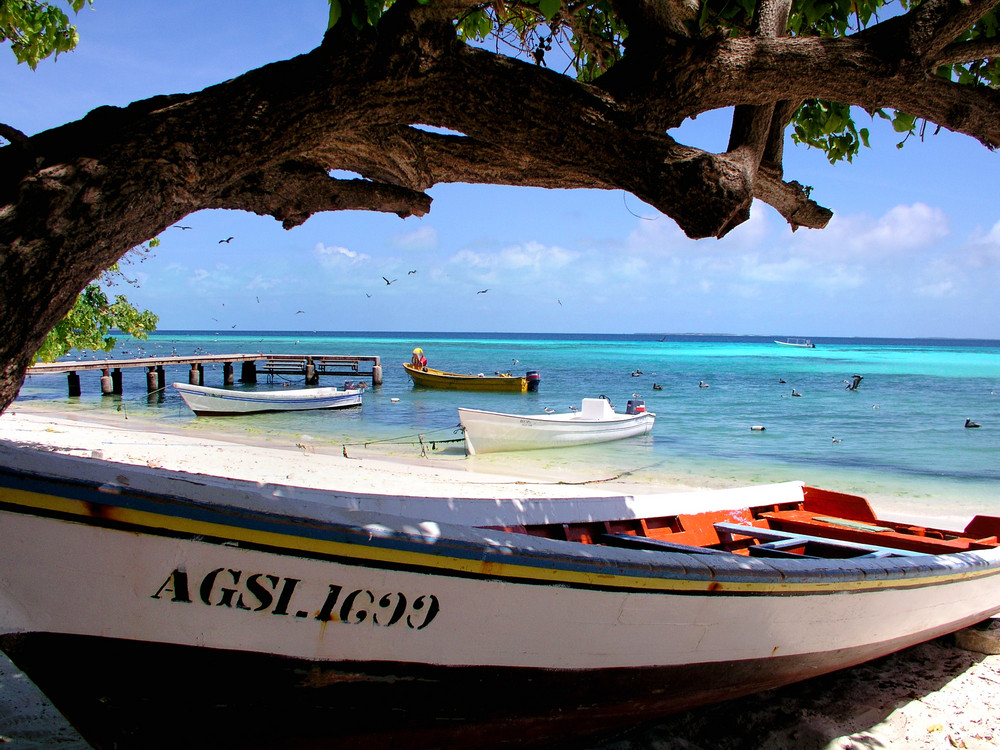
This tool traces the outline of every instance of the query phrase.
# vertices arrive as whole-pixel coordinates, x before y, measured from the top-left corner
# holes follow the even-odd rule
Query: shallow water
[[[815,350],[775,345],[772,338],[721,336],[312,333],[294,332],[205,333],[163,331],[144,342],[121,340],[114,357],[204,353],[277,353],[377,355],[383,360],[384,384],[367,392],[361,409],[227,418],[195,418],[171,388],[147,398],[143,368],[124,370],[124,396],[100,396],[99,372],[81,372],[83,396],[67,398],[65,375],[31,376],[18,399],[40,408],[128,417],[133,427],[150,421],[193,432],[221,432],[256,440],[319,443],[351,451],[366,443],[388,456],[415,457],[423,450],[462,466],[594,480],[627,473],[630,481],[652,485],[724,486],[796,479],[815,485],[862,494],[906,512],[964,515],[1000,509],[1000,341],[815,339]],[[540,413],[546,406],[563,412],[583,398],[605,394],[621,411],[629,398],[641,397],[658,418],[651,436],[571,449],[465,457],[457,428],[456,406],[520,413]],[[542,378],[538,394],[465,393],[415,389],[400,366],[415,345],[423,347],[432,367],[466,373],[539,370]],[[187,382],[187,366],[167,367],[167,382]],[[222,366],[206,367],[206,385],[222,385]],[[855,373],[864,376],[857,392],[845,387]],[[978,429],[964,429],[967,416],[983,425]],[[262,379],[257,389],[276,388]]]

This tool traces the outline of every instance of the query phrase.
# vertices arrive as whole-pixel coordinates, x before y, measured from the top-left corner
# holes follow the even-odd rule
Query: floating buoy
[[[765,427],[762,425],[754,425],[750,427],[751,431],[757,431],[761,432],[765,431]]]

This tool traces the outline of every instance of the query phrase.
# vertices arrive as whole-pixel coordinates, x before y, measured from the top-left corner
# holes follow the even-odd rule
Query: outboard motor
[[[537,392],[540,384],[540,376],[539,372],[534,370],[526,372],[527,388],[528,392]]]
[[[627,403],[626,414],[637,414],[644,413],[646,410],[645,405],[643,400],[635,399],[629,399]]]

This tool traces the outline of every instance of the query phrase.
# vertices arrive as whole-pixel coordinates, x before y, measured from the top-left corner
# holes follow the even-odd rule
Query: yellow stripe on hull
[[[288,549],[311,554],[353,559],[357,561],[449,571],[459,575],[476,575],[539,583],[601,588],[621,588],[652,593],[657,591],[695,593],[797,595],[815,593],[855,592],[937,585],[999,574],[996,568],[959,568],[925,576],[868,580],[790,581],[786,582],[707,580],[688,579],[671,575],[647,577],[567,569],[562,567],[541,567],[514,562],[508,563],[446,555],[430,543],[428,552],[394,549],[373,545],[334,541],[197,520],[111,505],[95,507],[93,503],[58,496],[8,488],[0,491],[0,502],[25,508],[78,517],[81,522],[97,519],[129,525],[131,533],[143,533],[144,528],[154,535],[170,532],[199,537],[219,538],[259,546]]]

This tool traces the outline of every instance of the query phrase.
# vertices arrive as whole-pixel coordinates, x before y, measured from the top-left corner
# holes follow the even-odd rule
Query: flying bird
[[[383,275],[382,279],[386,282],[386,285],[390,285],[396,281],[398,281],[395,279],[390,281],[385,277]]]
[[[417,272],[417,270],[416,269],[408,271],[408,275],[416,274]]]
[[[226,239],[220,240],[219,239],[219,244],[223,244],[223,243],[227,244],[231,242],[231,240],[235,238],[231,236]]]
[[[176,228],[178,228],[182,230],[187,230],[192,228],[190,226],[178,225],[172,225]]]
[[[368,293],[366,293],[366,296],[367,298],[371,298],[372,295]]]
[[[483,290],[477,291],[477,294],[484,294],[488,292],[489,290],[490,289],[485,289]]]
[[[294,314],[303,314],[304,312],[304,310],[299,310]]]

